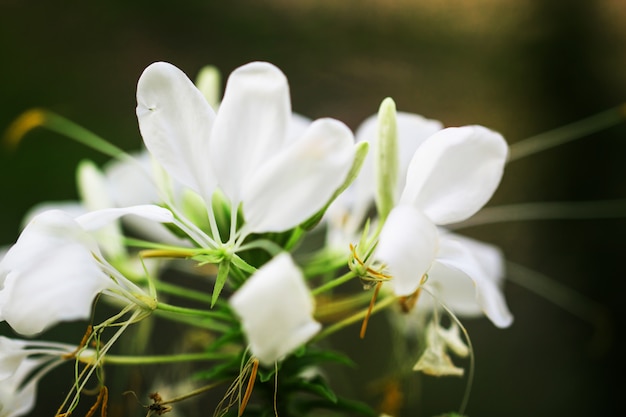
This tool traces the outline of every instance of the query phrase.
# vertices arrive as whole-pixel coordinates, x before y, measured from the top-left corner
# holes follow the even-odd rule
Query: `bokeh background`
[[[441,120],[446,126],[481,124],[501,132],[511,143],[626,102],[626,4],[621,0],[507,0],[353,0],[165,1],[161,0],[57,1],[0,0],[0,129],[4,129],[23,111],[32,107],[48,108],[86,127],[126,150],[138,149],[141,142],[134,113],[136,81],[144,68],[158,59],[172,62],[193,78],[203,65],[214,64],[226,75],[236,67],[253,60],[267,60],[279,66],[289,78],[294,110],[313,118],[329,116],[345,121],[352,129],[376,111],[383,97],[393,97],[399,109]],[[598,337],[594,326],[511,282],[504,289],[516,322],[507,330],[496,329],[486,320],[466,320],[476,353],[476,374],[467,413],[471,416],[566,416],[619,415],[623,393],[623,346],[618,345],[624,295],[624,219],[604,220],[554,220],[497,224],[466,229],[468,235],[500,245],[508,259],[540,272],[604,306],[609,319]],[[626,126],[622,124],[572,143],[512,163],[507,169],[502,185],[490,204],[548,201],[577,201],[626,198],[625,176]],[[0,150],[0,245],[15,241],[24,212],[37,202],[77,198],[73,177],[77,162],[86,157],[102,164],[107,158],[50,132],[34,130],[15,151]],[[405,393],[405,416],[429,416],[456,409],[462,396],[465,380],[422,378]],[[341,338],[342,349],[357,359],[359,366],[343,382],[343,388],[368,401],[376,396],[363,382],[391,353],[373,337],[360,340],[355,336]],[[52,415],[69,384],[54,374],[44,380],[41,403],[32,415]]]

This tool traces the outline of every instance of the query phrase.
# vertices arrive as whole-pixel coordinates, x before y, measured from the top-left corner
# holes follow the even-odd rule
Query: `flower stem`
[[[197,291],[191,290],[185,287],[178,286],[173,284],[161,281],[155,282],[155,287],[160,291],[167,294],[205,303],[210,304],[211,300],[211,296],[201,293]]]
[[[181,362],[204,361],[227,359],[232,357],[233,354],[205,352],[200,353],[196,353],[173,355],[134,356],[110,355],[106,355],[103,359],[104,364],[111,365],[132,365],[155,364],[177,363]],[[84,358],[77,358],[82,362],[87,364],[91,363],[92,358],[88,357]]]
[[[197,309],[188,308],[184,307],[176,306],[161,302],[157,302],[157,309],[160,310],[178,314],[195,316],[199,316],[205,318],[210,318],[224,320],[229,321],[233,321],[233,317],[226,313],[221,312],[217,311],[212,311]]]
[[[348,326],[365,318],[368,314],[368,310],[364,310],[357,313],[326,328],[315,336],[312,340],[312,342],[318,341]],[[393,304],[396,300],[396,298],[392,296],[388,296],[381,301],[377,304],[371,309],[370,315],[375,313],[388,307]]]
[[[357,276],[354,272],[350,271],[343,275],[316,288],[311,291],[312,295],[318,295],[324,292],[334,288],[348,281]]]

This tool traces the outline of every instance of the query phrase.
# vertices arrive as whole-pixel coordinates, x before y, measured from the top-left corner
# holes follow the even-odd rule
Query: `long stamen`
[[[626,118],[626,105],[623,104],[578,121],[544,133],[529,138],[510,145],[509,162],[540,152],[577,139],[585,137],[591,134],[623,122]]]
[[[251,372],[246,389],[245,393],[238,411],[238,417],[241,417],[246,407],[251,396],[252,392],[255,382],[258,368],[259,364],[259,360],[255,358],[252,361],[252,368]]]
[[[102,411],[101,416],[106,417],[106,408],[105,403],[108,399],[108,391],[107,387],[103,385],[100,389],[96,401],[88,411],[84,417],[92,417],[100,406],[102,403]]]
[[[426,288],[423,288],[447,313],[452,321],[458,325],[467,343],[469,351],[469,370],[465,390],[461,404],[460,404],[458,413],[463,415],[468,404],[474,379],[475,365],[475,359],[473,346],[467,330],[455,314],[442,301]],[[439,322],[439,318],[435,319]],[[436,308],[434,312],[436,314]]]
[[[88,325],[86,330],[79,344],[73,352],[62,355],[63,360],[64,359],[68,359],[75,358],[78,353],[83,350],[83,349],[87,344],[92,334],[93,330],[92,324]]]
[[[381,287],[382,287],[382,282],[379,282],[376,286],[365,317],[362,323],[360,334],[360,339],[364,339],[368,323],[374,307],[377,297]]]
[[[488,207],[484,208],[469,219],[447,228],[451,230],[456,230],[486,224],[505,222],[558,219],[562,220],[571,219],[603,219],[622,218],[626,217],[626,199],[618,199],[614,200],[608,200],[573,202],[542,202],[514,204]]]

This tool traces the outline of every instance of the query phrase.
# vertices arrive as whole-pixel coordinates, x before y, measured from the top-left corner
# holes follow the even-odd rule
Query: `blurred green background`
[[[136,81],[144,68],[158,59],[172,62],[193,78],[203,65],[214,64],[226,75],[236,67],[253,60],[268,60],[282,69],[290,81],[293,110],[313,118],[329,116],[345,121],[352,129],[376,111],[383,97],[394,97],[398,109],[440,120],[446,125],[482,124],[502,133],[511,143],[626,102],[626,4],[620,0],[534,0],[412,1],[356,0],[165,1],[161,0],[61,1],[0,0],[0,129],[4,129],[23,111],[32,107],[48,108],[86,127],[126,150],[137,149],[141,142],[134,113]],[[511,329],[497,330],[486,320],[466,320],[476,353],[476,376],[467,413],[472,416],[580,416],[621,414],[623,346],[616,344],[624,295],[624,220],[551,220],[490,225],[467,229],[467,234],[499,245],[511,260],[541,272],[606,306],[611,313],[612,340],[604,338],[602,349],[591,349],[594,327],[513,283],[506,286],[506,295],[516,320]],[[489,204],[626,198],[624,157],[626,129],[625,124],[510,164],[500,189]],[[38,201],[75,199],[74,169],[83,157],[103,163],[107,158],[47,131],[32,131],[16,151],[0,151],[0,245],[15,241],[23,213]],[[405,393],[408,404],[404,416],[428,416],[455,409],[463,394],[464,380],[421,378],[417,388]],[[359,368],[350,376],[354,382],[364,378],[390,355],[373,336],[359,341],[355,333],[341,338],[342,349],[359,360]],[[69,384],[52,375],[44,381],[54,387],[41,389],[54,397],[43,400],[33,415],[52,415]],[[368,385],[349,382],[351,392],[365,400],[373,398]]]

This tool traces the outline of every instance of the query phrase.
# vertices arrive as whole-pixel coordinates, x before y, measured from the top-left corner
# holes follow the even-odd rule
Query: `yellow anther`
[[[373,268],[365,264],[365,262],[360,259],[356,251],[356,247],[351,244],[349,245],[352,257],[360,267],[359,270],[355,271],[361,275],[361,279],[368,280],[377,281],[385,281],[391,279],[391,276]],[[380,268],[383,269],[383,267]]]
[[[18,145],[24,136],[30,131],[35,128],[43,125],[46,121],[46,113],[40,109],[31,109],[21,114],[9,127],[5,133],[4,140],[9,147],[14,148]]]

